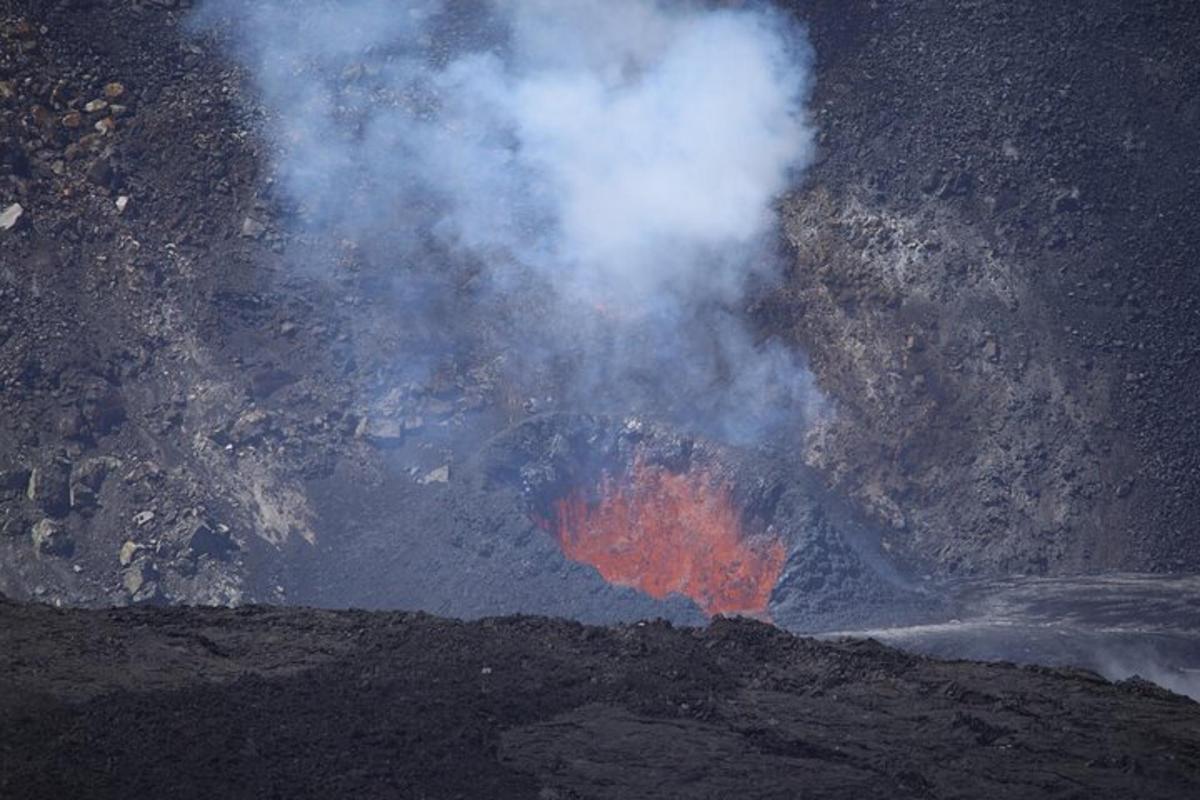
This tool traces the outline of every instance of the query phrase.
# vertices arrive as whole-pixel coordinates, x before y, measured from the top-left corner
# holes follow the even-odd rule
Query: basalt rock
[[[26,512],[15,504],[7,503],[0,505],[0,536],[12,539],[20,537],[26,537],[31,534],[32,522]]]
[[[22,468],[0,470],[0,500],[11,500],[25,495],[29,485],[30,470]]]
[[[95,457],[79,463],[72,469],[70,488],[70,506],[74,509],[92,509],[98,504],[98,496],[106,479],[111,471],[120,466],[120,461],[111,457]]]
[[[231,538],[227,529],[199,520],[193,520],[185,523],[182,532],[182,539],[189,553],[194,557],[207,556],[219,559],[225,558],[233,551],[238,549],[236,543]]]
[[[74,540],[68,529],[62,522],[51,519],[43,519],[34,525],[31,532],[33,544],[39,554],[58,557],[67,557],[73,553],[75,546]]]
[[[70,611],[0,602],[0,750],[7,758],[0,785],[8,796],[125,798],[159,795],[165,786],[199,786],[219,797],[383,796],[525,798],[837,798],[1008,797],[1034,800],[1067,796],[1189,798],[1200,792],[1200,705],[1138,681],[1111,684],[1089,672],[928,660],[863,640],[828,642],[799,639],[760,623],[722,619],[705,628],[674,628],[661,622],[606,628],[526,616],[463,623],[420,614],[339,612],[270,608]]]
[[[70,510],[70,463],[62,459],[56,458],[46,461],[32,470],[28,481],[27,498],[49,516],[59,517],[65,515]]]

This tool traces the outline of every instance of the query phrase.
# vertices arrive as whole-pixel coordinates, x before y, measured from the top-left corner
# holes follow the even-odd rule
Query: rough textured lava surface
[[[1142,682],[1111,684],[1085,671],[936,661],[902,653],[869,641],[821,642],[798,638],[759,622],[720,619],[705,629],[675,628],[659,621],[605,629],[534,617],[493,618],[467,624],[416,614],[254,608],[65,611],[0,602],[0,794],[8,798],[156,796],[168,784],[176,797],[695,798],[1194,797],[1200,789],[1200,705]]]

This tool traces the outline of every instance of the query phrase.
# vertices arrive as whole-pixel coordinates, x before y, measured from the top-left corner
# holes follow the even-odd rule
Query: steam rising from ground
[[[957,587],[956,619],[881,629],[842,631],[834,635],[868,636],[905,649],[940,657],[1086,667],[1114,681],[1137,676],[1196,699],[1200,698],[1200,578],[1190,575],[1164,575],[1116,574],[1068,577],[1017,577],[968,583]]]
[[[273,115],[280,177],[307,224],[384,248],[399,264],[438,260],[478,263],[486,276],[473,313],[492,314],[497,298],[538,297],[538,310],[506,332],[511,375],[527,380],[551,363],[574,365],[560,390],[567,404],[640,406],[738,440],[753,437],[778,413],[793,423],[820,403],[808,373],[782,345],[754,342],[740,313],[748,278],[769,277],[777,265],[770,247],[773,201],[808,162],[813,144],[803,108],[809,85],[809,55],[802,31],[771,10],[714,9],[697,3],[644,0],[450,0],[309,2],[210,0],[199,10],[199,24],[227,28]]]

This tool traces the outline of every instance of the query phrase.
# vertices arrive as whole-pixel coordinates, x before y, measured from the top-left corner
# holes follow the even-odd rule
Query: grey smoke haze
[[[425,259],[470,260],[485,271],[487,292],[476,313],[492,313],[495,298],[527,293],[540,297],[538,312],[509,333],[510,367],[517,378],[566,359],[577,366],[562,392],[567,402],[602,406],[615,402],[685,417],[690,409],[719,435],[744,440],[777,414],[794,421],[821,403],[807,370],[779,343],[755,343],[740,310],[748,279],[771,276],[778,265],[771,250],[772,203],[809,161],[813,140],[803,112],[809,84],[809,53],[801,30],[769,8],[719,9],[697,3],[644,0],[452,0],[311,2],[207,0],[196,18],[201,26],[223,26],[271,112],[279,178],[309,226],[372,243],[402,265]]]

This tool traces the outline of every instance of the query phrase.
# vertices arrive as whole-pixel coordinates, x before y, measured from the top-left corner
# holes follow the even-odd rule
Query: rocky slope
[[[256,89],[213,37],[184,30],[190,2],[1,0],[0,26],[0,591],[62,603],[286,601],[416,607],[468,615],[523,610],[601,618],[696,613],[605,586],[592,571],[567,563],[514,499],[471,470],[487,440],[545,408],[498,378],[482,330],[456,328],[460,307],[447,301],[444,330],[415,330],[396,315],[393,298],[426,280],[448,280],[469,296],[470,268],[414,264],[399,282],[393,267],[352,243],[295,232],[290,201],[275,188]],[[763,289],[748,311],[764,337],[782,337],[805,353],[836,411],[797,446],[799,457],[897,561],[936,574],[1066,573],[1112,569],[1176,571],[1200,568],[1195,536],[1198,481],[1197,336],[1196,214],[1197,16],[1187,2],[1100,2],[1063,9],[1035,3],[806,2],[787,5],[808,28],[817,59],[813,120],[820,133],[819,161],[780,204],[781,243],[792,265],[782,285]],[[415,381],[397,366],[413,351],[431,355],[429,374]],[[854,556],[837,556],[827,570],[860,571]],[[316,262],[334,266],[320,274],[296,265]]]
[[[1200,706],[1137,681],[1114,685],[1085,672],[928,660],[863,641],[825,643],[796,638],[758,622],[722,620],[703,630],[652,623],[607,629],[525,616],[464,623],[411,614],[264,609],[65,611],[0,602],[0,794],[6,797],[132,797],[170,793],[180,797],[311,797],[674,798],[1193,797],[1200,788]]]
[[[784,207],[786,235],[797,256],[788,286],[765,311],[766,324],[791,329],[843,411],[812,447],[811,460],[889,524],[896,547],[935,558],[942,569],[958,572],[1192,568],[1196,562],[1194,511],[1200,484],[1196,455],[1197,328],[1198,277],[1191,265],[1200,235],[1195,222],[1200,161],[1188,143],[1200,112],[1195,96],[1200,70],[1195,50],[1200,19],[1188,3],[1095,3],[1066,10],[1039,3],[896,4],[797,4],[797,13],[810,21],[819,61],[816,107],[824,158]]]

